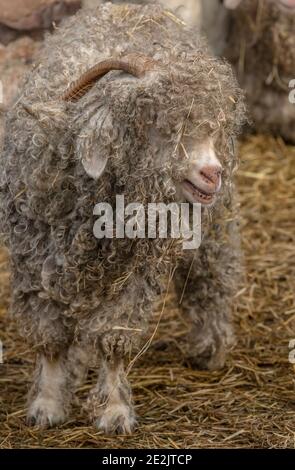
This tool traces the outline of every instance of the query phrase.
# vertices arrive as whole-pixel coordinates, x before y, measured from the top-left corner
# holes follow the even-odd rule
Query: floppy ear
[[[106,145],[112,140],[114,132],[113,131],[113,123],[109,111],[103,107],[89,120],[87,124],[80,132],[77,138],[76,145],[76,153],[82,164],[87,174],[94,179],[98,179],[104,172],[108,159],[108,154]]]
[[[103,173],[105,169],[108,160],[107,156],[101,153],[99,155],[99,147],[97,150],[97,145],[94,145],[88,155],[87,158],[85,156],[82,160],[82,163],[85,170],[88,175],[89,176],[94,179],[99,179],[99,178]]]
[[[232,10],[237,8],[243,0],[224,0],[224,6],[229,9],[233,9]]]

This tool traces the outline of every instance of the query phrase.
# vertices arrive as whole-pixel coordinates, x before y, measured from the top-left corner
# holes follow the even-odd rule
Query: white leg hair
[[[124,370],[123,361],[115,363],[110,363],[105,361],[102,365],[99,376],[97,385],[92,391],[89,397],[87,405],[92,420],[94,421],[97,428],[108,434],[129,434],[132,432],[136,422],[134,412],[130,387]]]
[[[41,356],[40,361],[39,368],[34,386],[33,387],[36,392],[35,397],[29,406],[28,415],[28,420],[29,424],[35,424],[43,427],[52,426],[62,422],[66,419],[67,414],[63,396],[66,385],[66,375],[64,365],[60,358],[53,360],[48,360],[45,356]]]
[[[68,351],[53,359],[41,355],[39,359],[34,382],[29,398],[29,405],[27,417],[28,424],[34,425],[35,424],[44,427],[53,426],[65,421],[69,414],[74,395],[75,390],[81,383],[85,375],[87,367],[87,352],[75,346],[71,346]]]

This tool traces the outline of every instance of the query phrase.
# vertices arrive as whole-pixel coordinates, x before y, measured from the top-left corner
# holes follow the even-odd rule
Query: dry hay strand
[[[7,320],[8,279],[5,264],[5,255],[1,253],[1,285],[0,336],[5,347],[4,364],[0,366],[0,448],[70,447],[119,448],[258,448],[293,448],[295,423],[294,367],[288,362],[289,340],[295,336],[295,313],[294,290],[295,268],[295,147],[288,147],[281,140],[270,137],[254,136],[241,143],[241,165],[238,180],[241,197],[242,213],[241,224],[247,274],[247,280],[236,299],[235,319],[237,343],[228,358],[225,368],[217,372],[202,372],[190,369],[183,355],[184,336],[189,328],[178,309],[178,303],[172,291],[166,300],[166,307],[155,338],[146,353],[135,363],[130,373],[139,421],[139,427],[132,436],[107,437],[93,429],[79,406],[75,406],[69,421],[56,429],[42,430],[25,426],[25,398],[33,368],[33,356],[15,332],[15,326]],[[79,391],[79,399],[85,400],[95,374],[91,370],[87,382]],[[155,330],[162,307],[162,300],[151,326],[151,333]]]

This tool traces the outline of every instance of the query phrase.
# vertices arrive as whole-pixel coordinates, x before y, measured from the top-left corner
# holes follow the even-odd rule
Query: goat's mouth
[[[202,189],[198,187],[188,179],[185,179],[182,183],[182,190],[185,197],[188,201],[188,202],[195,203],[200,203],[203,205],[211,205],[215,200],[216,192],[207,192]]]

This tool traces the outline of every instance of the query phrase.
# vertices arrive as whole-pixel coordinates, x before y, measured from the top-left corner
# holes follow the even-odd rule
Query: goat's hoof
[[[102,431],[106,434],[112,435],[113,434],[132,434],[133,431],[136,424],[136,420],[134,414],[133,409],[127,405],[123,404],[107,405],[102,411],[101,415],[97,417],[95,421],[95,425],[97,429]]]
[[[63,408],[59,402],[55,399],[41,397],[37,397],[31,404],[29,408],[26,421],[28,425],[33,426],[39,426],[44,428],[51,427],[55,426],[62,423],[66,420],[66,414]]]

